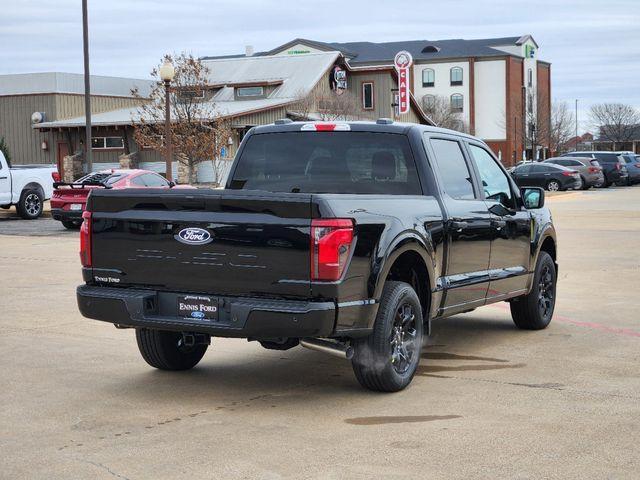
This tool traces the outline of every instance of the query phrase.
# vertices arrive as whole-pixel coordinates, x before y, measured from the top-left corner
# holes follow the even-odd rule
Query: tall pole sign
[[[395,56],[394,63],[398,76],[398,114],[405,114],[409,112],[410,106],[410,74],[409,70],[413,61],[411,54],[406,51],[400,51]]]

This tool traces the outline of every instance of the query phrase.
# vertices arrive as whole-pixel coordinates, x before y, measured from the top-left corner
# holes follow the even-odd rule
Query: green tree
[[[6,142],[4,137],[0,137],[0,152],[2,152],[8,164],[12,163],[11,162],[11,157],[8,146]]]

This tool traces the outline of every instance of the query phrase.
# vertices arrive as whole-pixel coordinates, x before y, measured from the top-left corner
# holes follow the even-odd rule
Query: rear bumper
[[[175,315],[174,308],[179,294],[173,293],[82,285],[77,288],[77,300],[79,309],[84,317],[112,323],[119,326],[205,333],[213,336],[263,339],[281,337],[323,337],[330,336],[334,329],[336,318],[336,304],[332,302],[315,302],[233,297],[218,297],[219,305],[219,319],[215,321],[183,318]]]
[[[82,211],[76,211],[66,210],[59,208],[51,208],[51,215],[54,220],[63,221],[82,221]]]

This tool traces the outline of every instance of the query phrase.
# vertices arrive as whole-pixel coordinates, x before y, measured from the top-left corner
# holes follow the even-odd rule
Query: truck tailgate
[[[125,286],[145,287],[163,290],[235,295],[277,295],[308,297],[310,290],[310,244],[311,194],[272,194],[261,192],[218,190],[179,191],[137,190],[94,190],[89,197],[88,208],[92,213],[93,276],[96,281]]]

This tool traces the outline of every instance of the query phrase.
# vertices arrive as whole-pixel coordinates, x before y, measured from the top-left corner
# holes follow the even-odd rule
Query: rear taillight
[[[80,229],[80,259],[83,267],[92,267],[91,235],[92,231],[92,213],[88,211],[84,211],[82,215],[83,222]]]
[[[595,166],[592,166],[588,168],[589,173],[597,173],[602,170],[600,168]]]
[[[353,241],[353,221],[349,219],[313,219],[311,225],[311,250],[310,255],[311,259],[311,279],[322,281],[335,281],[340,279],[348,261]]]
[[[575,172],[565,171],[563,171],[562,174],[564,176],[573,176]]]
[[[54,182],[60,182],[61,180],[60,174],[56,171],[55,171],[51,173],[52,178]]]
[[[616,170],[620,171],[622,168],[620,163],[616,163]]]

